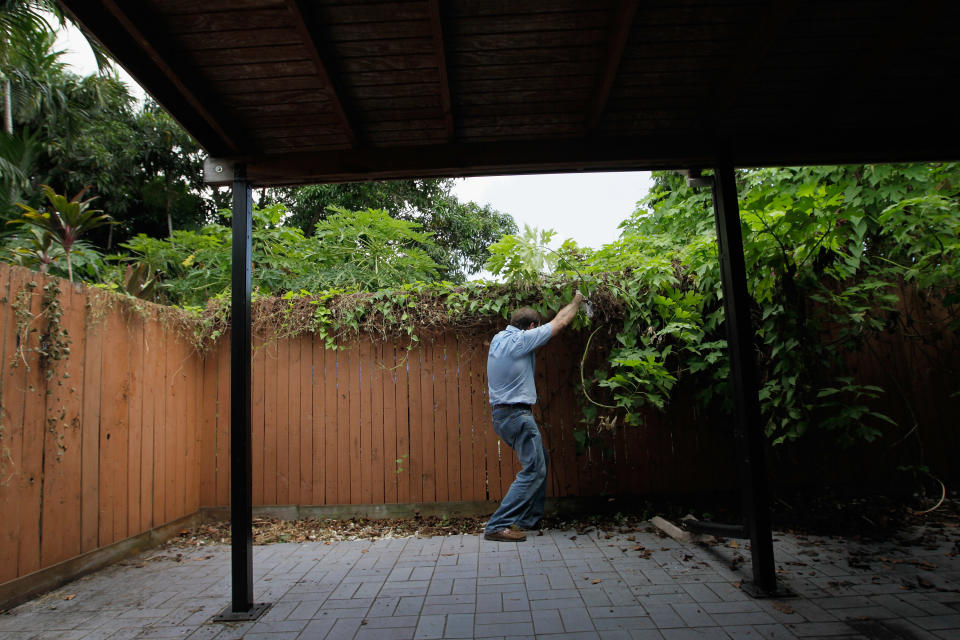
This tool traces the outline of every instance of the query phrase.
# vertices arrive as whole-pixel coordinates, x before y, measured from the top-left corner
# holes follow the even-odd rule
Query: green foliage
[[[253,207],[253,284],[259,295],[280,296],[288,292],[342,290],[372,290],[399,286],[407,282],[432,279],[439,269],[426,252],[432,241],[412,223],[396,220],[379,210],[351,211],[340,209],[317,225],[317,235],[307,238],[299,228],[283,226],[287,210],[280,203],[263,208]],[[160,239],[141,234],[122,245],[132,256],[123,259],[140,269],[139,281],[147,282],[146,274],[157,281],[152,290],[154,299],[189,306],[203,305],[211,295],[230,289],[232,229],[219,224],[208,224],[198,231],[175,230],[170,238]],[[230,211],[222,211],[220,215],[229,219]]]
[[[557,256],[548,246],[556,232],[552,229],[541,231],[524,224],[523,235],[507,235],[489,247],[490,257],[483,266],[495,276],[502,276],[508,283],[537,282],[543,274],[553,272],[557,262]]]
[[[433,243],[425,248],[431,259],[440,266],[439,276],[445,280],[463,282],[465,276],[479,271],[488,256],[487,247],[503,236],[516,232],[517,228],[511,216],[473,202],[460,202],[452,192],[453,179],[426,179],[422,180],[373,181],[358,183],[313,185],[293,189],[276,189],[268,196],[287,205],[290,212],[288,224],[299,227],[308,236],[338,208],[350,210],[379,209],[394,219],[417,224],[422,231],[431,235]]]
[[[815,428],[831,432],[842,445],[877,438],[891,420],[871,408],[883,388],[855,384],[846,356],[868,349],[872,335],[904,329],[911,321],[900,304],[903,284],[915,285],[946,308],[948,318],[956,318],[958,250],[960,234],[960,168],[954,164],[787,168],[744,171],[738,177],[745,254],[761,378],[760,400],[769,435],[776,444],[795,439]],[[642,406],[662,407],[673,386],[683,380],[704,406],[728,412],[727,366],[717,256],[709,190],[693,191],[677,175],[657,173],[655,187],[630,219],[623,223],[621,240],[600,250],[577,268],[592,277],[617,270],[624,275],[615,285],[626,306],[624,321],[608,358],[609,369],[594,374],[596,386],[609,390],[600,403],[617,407],[629,423]],[[588,406],[589,417],[603,412]],[[946,327],[929,327],[932,334]]]
[[[84,191],[80,191],[70,200],[56,192],[46,184],[40,186],[49,204],[45,210],[38,210],[27,205],[19,204],[24,211],[20,218],[8,222],[8,224],[17,224],[40,231],[40,237],[35,232],[31,237],[42,250],[46,256],[50,256],[49,246],[56,244],[66,258],[68,278],[73,282],[72,257],[76,245],[82,236],[99,227],[112,224],[111,218],[98,210],[89,208],[93,198],[81,201]]]

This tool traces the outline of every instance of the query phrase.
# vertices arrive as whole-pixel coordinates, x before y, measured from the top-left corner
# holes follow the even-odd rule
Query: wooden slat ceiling
[[[960,3],[889,0],[764,2],[759,0],[417,0],[390,2],[358,0],[63,0],[63,6],[88,28],[213,157],[246,162],[251,180],[262,185],[377,178],[583,170],[701,167],[723,155],[739,165],[957,159],[960,121],[955,103],[948,99],[960,53]]]

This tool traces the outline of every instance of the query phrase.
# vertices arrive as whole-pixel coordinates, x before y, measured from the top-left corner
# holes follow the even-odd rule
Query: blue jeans
[[[514,525],[524,529],[531,528],[543,516],[546,487],[548,457],[537,425],[530,409],[511,407],[493,408],[493,428],[500,438],[515,450],[522,467],[501,503],[486,525],[485,532],[492,533]]]

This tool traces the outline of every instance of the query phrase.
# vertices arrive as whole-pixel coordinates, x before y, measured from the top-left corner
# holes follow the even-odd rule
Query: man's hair
[[[531,323],[538,324],[542,323],[542,316],[535,310],[530,307],[522,307],[513,312],[510,318],[510,325],[522,330],[526,330]]]

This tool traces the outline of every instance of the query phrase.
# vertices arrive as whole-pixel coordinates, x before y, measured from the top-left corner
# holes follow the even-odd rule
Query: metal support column
[[[754,595],[771,595],[777,592],[767,481],[764,460],[765,438],[761,424],[756,365],[753,350],[753,332],[750,319],[750,303],[747,290],[744,254],[734,169],[730,164],[719,164],[715,169],[712,192],[720,261],[734,405],[735,433],[743,506],[751,544],[753,583],[742,586]]]
[[[251,367],[252,219],[252,188],[246,177],[246,166],[238,164],[234,167],[232,229],[231,356],[231,515],[232,557],[232,603],[214,619],[220,621],[255,620],[268,608],[269,604],[253,604],[252,542],[252,476],[251,427]]]

